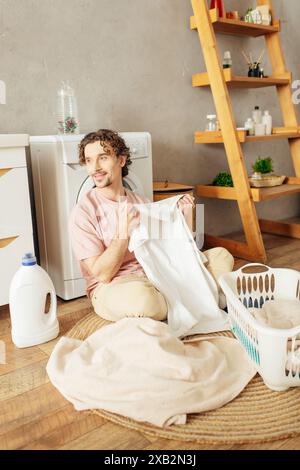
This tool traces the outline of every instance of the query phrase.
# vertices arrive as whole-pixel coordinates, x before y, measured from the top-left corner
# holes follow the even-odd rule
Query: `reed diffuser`
[[[248,71],[248,77],[258,77],[263,78],[264,76],[264,72],[262,68],[260,66],[262,60],[265,52],[265,50],[262,51],[260,55],[256,61],[253,61],[252,55],[250,52],[249,57],[248,57],[244,51],[243,49],[242,53],[249,68]]]

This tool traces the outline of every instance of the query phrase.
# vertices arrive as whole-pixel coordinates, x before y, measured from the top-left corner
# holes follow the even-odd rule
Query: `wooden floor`
[[[190,449],[300,449],[300,437],[258,445],[221,445],[215,446],[204,444],[175,441],[153,438],[114,424],[100,417],[84,412],[76,412],[73,408],[50,383],[45,370],[46,363],[57,339],[48,343],[33,348],[18,349],[13,346],[10,335],[10,323],[8,307],[0,307],[0,340],[6,344],[6,364],[0,364],[0,449],[66,449],[147,450],[160,449],[171,450]],[[300,270],[300,241],[282,237],[264,236],[268,254],[268,264],[273,267],[290,267]],[[90,311],[90,303],[85,297],[72,301],[65,302],[59,301],[58,313],[62,335]],[[241,260],[236,260],[236,269],[246,263]]]

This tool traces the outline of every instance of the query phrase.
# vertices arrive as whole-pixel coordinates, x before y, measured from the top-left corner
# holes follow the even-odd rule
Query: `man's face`
[[[110,151],[108,154],[101,145],[99,141],[98,141],[85,145],[85,161],[88,174],[92,177],[95,184],[98,188],[103,188],[109,186],[114,182],[122,178],[122,168],[126,162],[126,156],[121,156],[117,157],[111,147],[107,144]]]

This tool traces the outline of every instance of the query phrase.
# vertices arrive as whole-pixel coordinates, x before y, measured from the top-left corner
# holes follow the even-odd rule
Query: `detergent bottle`
[[[37,264],[35,256],[31,253],[26,253],[22,259],[22,265],[15,274],[11,282],[9,294],[9,305],[12,329],[12,340],[15,345],[20,348],[28,347],[46,342],[58,336],[59,332],[59,326],[56,315],[57,309],[57,303],[55,290],[52,281],[47,273]],[[46,300],[49,293],[50,297],[50,307],[46,313]]]

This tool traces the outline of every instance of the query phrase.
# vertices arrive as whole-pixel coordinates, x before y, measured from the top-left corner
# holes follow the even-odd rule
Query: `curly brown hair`
[[[85,156],[85,148],[88,144],[99,141],[101,145],[108,154],[113,153],[110,151],[113,151],[117,157],[122,155],[126,156],[126,162],[122,169],[122,178],[128,175],[129,171],[128,166],[132,164],[130,153],[130,149],[126,145],[124,139],[116,132],[111,130],[105,129],[101,129],[97,131],[87,134],[81,141],[79,145],[79,161],[80,165],[86,165]]]

